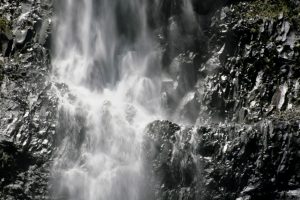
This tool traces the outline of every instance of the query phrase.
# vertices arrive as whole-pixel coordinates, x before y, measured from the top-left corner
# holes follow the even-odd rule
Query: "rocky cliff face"
[[[50,68],[50,57],[49,53],[52,4],[50,1],[11,1],[1,0],[0,9],[0,103],[0,186],[0,199],[45,199],[47,195],[47,184],[49,165],[48,161],[53,150],[53,137],[55,133],[55,113],[56,99],[52,96],[51,84],[48,77]]]
[[[181,95],[184,87],[192,92],[191,98],[183,104],[182,114],[189,116],[192,121],[196,121],[197,126],[186,127],[177,125],[167,121],[157,121],[150,124],[146,130],[144,149],[146,161],[150,167],[150,177],[158,177],[153,180],[154,189],[157,193],[157,199],[271,199],[300,199],[299,178],[299,96],[298,90],[299,80],[299,10],[300,6],[298,1],[246,1],[244,2],[231,2],[224,4],[219,8],[208,6],[206,11],[193,7],[196,11],[195,19],[199,29],[189,32],[190,38],[182,40],[193,41],[186,44],[186,48],[178,48],[167,40],[165,54],[167,70],[172,71],[177,66],[179,70],[174,73],[173,79],[165,84],[178,85],[178,87],[165,87],[167,103],[171,110],[178,106],[176,101]],[[171,23],[178,24],[184,20],[184,16],[183,12],[172,17],[176,20]],[[183,35],[179,34],[170,41],[177,41]]]
[[[199,1],[163,0],[160,5],[160,9],[153,11],[149,2],[149,23],[157,36],[163,50],[163,101],[169,113],[176,121],[183,122],[187,126],[182,126],[166,121],[156,121],[148,125],[145,131],[145,139],[143,147],[145,156],[145,167],[152,182],[151,186],[156,199],[230,199],[246,200],[269,199],[300,199],[299,109],[300,47],[300,4],[297,0],[235,1]],[[0,199],[50,199],[48,194],[49,170],[52,153],[55,149],[56,124],[57,116],[56,110],[57,100],[54,94],[53,83],[49,82],[50,62],[50,53],[52,1],[22,1],[0,0],[0,163]]]
[[[157,199],[247,199],[299,199],[299,180],[300,182],[299,160],[300,156],[298,152],[299,146],[299,119],[293,119],[289,121],[285,119],[266,119],[258,123],[251,125],[217,125],[194,127],[182,127],[167,121],[156,121],[149,125],[146,131],[146,141],[144,145],[146,162],[152,172],[148,176],[157,178],[153,180],[152,184],[157,192]]]
[[[208,116],[211,120],[232,121],[240,123],[246,123],[257,122],[270,115],[288,113],[297,113],[299,104],[298,102],[299,68],[299,14],[299,10],[296,5],[275,1],[273,5],[266,5],[259,2],[247,3],[241,3],[223,8],[214,16],[209,35],[210,39],[209,48],[212,55],[205,63],[201,65],[200,73],[205,77],[203,82],[198,86],[198,95],[201,100],[201,107],[205,108],[208,112],[202,110],[200,116]],[[257,13],[256,9],[261,9],[261,12]],[[295,10],[288,6],[295,6]]]

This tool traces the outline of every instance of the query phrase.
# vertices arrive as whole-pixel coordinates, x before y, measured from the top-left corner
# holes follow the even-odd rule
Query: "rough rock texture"
[[[251,125],[227,125],[219,126],[215,125],[192,128],[179,127],[178,125],[167,121],[156,121],[148,125],[146,132],[146,139],[144,145],[145,156],[147,165],[153,172],[148,175],[151,177],[158,177],[151,182],[157,192],[156,199],[200,199],[206,200],[211,199],[245,199],[249,200],[266,199],[300,199],[300,165],[299,161],[300,157],[299,150],[300,146],[299,129],[299,119],[293,119],[289,121],[277,118],[278,119],[266,119],[258,123]]]
[[[157,121],[149,124],[145,132],[144,152],[146,160],[146,169],[153,172],[147,175],[154,178],[151,182],[156,192],[156,199],[224,199],[249,200],[300,199],[299,122],[300,34],[299,1],[290,1],[268,0],[266,1],[232,1],[221,3],[216,7],[208,3],[195,1],[192,7],[195,12],[190,12],[189,8],[183,6],[175,12],[174,7],[167,21],[165,31],[161,32],[161,44],[165,48],[163,62],[167,78],[163,83],[163,99],[175,121],[186,123],[184,119],[191,123],[196,122],[196,126],[188,128],[166,121]],[[201,10],[196,4],[206,4],[207,9]]]
[[[187,123],[198,122],[196,127],[183,127],[167,121],[156,121],[148,125],[145,132],[144,150],[146,171],[155,192],[155,199],[168,200],[187,199],[208,200],[212,199],[249,200],[300,199],[299,109],[300,47],[300,4],[298,0],[237,1],[171,0],[161,0],[159,9],[152,11],[152,4],[149,0],[149,22],[161,45],[163,52],[162,61],[163,93],[162,98],[168,113],[176,121]],[[55,127],[57,101],[53,94],[52,84],[47,77],[50,70],[50,36],[52,0],[0,0],[0,199],[13,200],[49,199],[48,195],[49,161],[54,150],[55,136],[59,140],[61,136],[55,134],[64,130],[64,126]],[[80,119],[72,124],[80,123]],[[75,131],[74,136],[80,137]],[[64,90],[63,83],[60,87]]]
[[[51,84],[47,81],[50,68],[49,49],[50,36],[49,32],[51,21],[51,12],[52,10],[50,1],[12,1],[1,0],[0,9],[0,120],[0,199],[18,199],[22,200],[29,199],[46,199],[47,193],[47,182],[50,156],[53,150],[53,136],[55,132],[55,112],[56,100],[52,93]]]
[[[282,4],[277,5],[279,10],[272,10],[258,15],[251,10],[258,6],[268,8],[269,6],[256,2],[251,4],[241,3],[222,8],[214,17],[208,34],[210,38],[208,48],[211,55],[207,61],[201,65],[200,72],[203,76],[203,81],[199,81],[198,86],[198,96],[200,100],[202,109],[200,116],[213,120],[222,121],[226,120],[230,121],[252,123],[263,119],[264,117],[284,111],[296,113],[299,109],[299,80],[300,76],[299,72],[300,54],[300,25],[297,21],[300,17],[294,14],[299,12],[291,9],[288,13],[283,12],[285,8]]]
[[[161,27],[160,36],[161,44],[164,50],[163,59],[164,74],[163,87],[163,99],[170,113],[177,120],[188,119],[192,124],[196,121],[199,123],[225,121],[233,121],[243,123],[256,122],[279,111],[287,111],[298,112],[298,104],[299,66],[300,22],[299,11],[300,7],[298,1],[288,1],[271,0],[263,2],[259,1],[242,2],[232,1],[220,3],[222,7],[216,11],[216,7],[207,3],[210,12],[204,12],[194,4],[183,3],[177,12],[171,7],[173,15],[169,16],[167,24]]]

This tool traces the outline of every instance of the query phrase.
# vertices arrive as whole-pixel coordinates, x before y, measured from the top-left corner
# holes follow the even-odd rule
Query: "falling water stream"
[[[56,16],[54,20],[53,47],[54,52],[52,57],[53,71],[53,78],[57,85],[60,102],[59,115],[59,121],[57,129],[57,141],[58,149],[53,168],[53,193],[54,199],[71,200],[144,200],[151,199],[144,175],[141,148],[143,137],[143,131],[147,124],[158,119],[165,119],[166,115],[162,108],[161,91],[163,81],[161,67],[161,49],[148,25],[147,14],[150,0],[63,0],[56,2]],[[152,1],[152,7],[157,5],[160,1]]]
[[[81,200],[125,200],[146,199],[145,194],[142,198],[144,180],[143,175],[140,149],[143,129],[149,122],[160,118],[160,52],[155,43],[149,35],[147,24],[145,1],[137,0],[65,0],[57,2],[56,8],[57,12],[56,17],[54,38],[53,75],[57,82],[64,83],[70,92],[61,93],[60,100],[60,119],[58,131],[62,135],[58,152],[53,169],[56,175],[53,195],[58,199]]]

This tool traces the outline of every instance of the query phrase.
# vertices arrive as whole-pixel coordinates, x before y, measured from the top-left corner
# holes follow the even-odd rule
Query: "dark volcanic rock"
[[[169,76],[163,85],[164,97],[167,106],[176,113],[181,116],[196,116],[198,124],[203,124],[192,128],[184,128],[167,121],[157,121],[147,126],[144,147],[146,158],[146,168],[151,171],[150,176],[157,177],[151,181],[157,194],[156,199],[234,199],[238,200],[277,199],[300,199],[299,190],[300,173],[299,152],[299,72],[299,38],[299,1],[279,1],[229,1],[228,4],[214,14],[206,14],[211,25],[203,24],[198,16],[216,8],[196,7],[206,2],[194,1],[193,7],[197,14],[189,15],[197,18],[193,25],[197,24],[202,28],[200,32],[195,29],[186,29],[180,23],[184,21],[184,15],[177,14],[170,23],[169,35],[164,35],[167,42],[164,64]],[[187,43],[186,48],[180,48],[171,43],[182,36],[184,31],[199,48],[195,48]],[[183,91],[190,91],[192,101],[183,101],[181,97],[186,95]],[[193,106],[187,107],[185,102],[195,102]],[[201,37],[200,41],[195,39],[197,35]],[[163,138],[156,137],[163,134]],[[187,82],[185,77],[189,77]],[[193,111],[193,115],[188,111]]]
[[[168,121],[155,121],[147,126],[143,148],[146,175],[151,179],[148,189],[155,191],[153,199],[168,200],[187,199],[208,200],[212,199],[239,200],[260,200],[300,199],[299,109],[300,65],[300,3],[296,0],[239,1],[163,0],[158,3],[158,10],[152,10],[154,2],[148,1],[149,24],[157,36],[162,48],[163,81],[162,85],[163,101],[168,112],[176,121],[186,120],[188,124],[196,121],[203,126],[183,127]],[[0,172],[0,199],[13,200],[49,199],[48,190],[49,167],[52,153],[55,149],[55,142],[59,143],[61,135],[54,136],[57,131],[63,133],[65,129],[64,125],[55,128],[57,115],[56,110],[57,100],[53,91],[53,83],[49,82],[50,62],[49,53],[52,4],[51,0],[22,1],[0,0]],[[119,32],[134,38],[136,33],[130,31],[128,24],[121,24]],[[69,136],[80,142],[73,147],[78,149],[84,136],[79,131]],[[79,115],[77,120],[73,120],[70,124],[83,126],[84,122]],[[125,10],[118,8],[119,18],[123,18]],[[61,90],[68,90],[62,83]],[[64,117],[65,113],[59,113],[59,117]]]
[[[207,199],[279,199],[292,199],[293,194],[295,199],[299,198],[300,171],[299,162],[300,156],[298,151],[300,146],[299,133],[299,119],[295,119],[288,121],[279,118],[265,120],[252,126],[244,125],[230,125],[190,128],[181,128],[177,125],[167,121],[158,121],[154,122],[147,127],[144,148],[147,160],[153,174],[157,179],[152,181],[154,186],[157,191],[157,195],[156,199],[183,199]]]
[[[49,47],[46,43],[49,33],[50,26],[43,24],[51,22],[51,9],[45,7],[45,2],[41,3],[34,1],[1,1],[0,10],[0,103],[0,195],[0,199],[12,200],[39,199],[47,199],[48,189],[49,168],[51,156],[54,149],[53,143],[55,130],[56,106],[56,98],[53,91],[52,86],[47,77],[50,70]]]
[[[194,1],[188,2],[176,1],[172,2],[166,1],[161,5],[168,4],[168,11],[174,11],[167,15],[167,20],[162,24],[158,31],[163,53],[162,61],[163,67],[163,75],[166,79],[163,83],[163,99],[166,106],[175,121],[181,118],[175,115],[189,116],[189,121],[194,123],[198,117],[198,123],[222,121],[232,121],[244,123],[256,122],[279,111],[298,111],[298,100],[299,70],[300,18],[298,14],[300,10],[298,2],[290,1],[269,0],[264,2],[258,1],[230,1],[213,4],[209,1]],[[220,6],[224,7],[215,12]]]
[[[211,56],[205,63],[201,65],[201,75],[204,79],[203,84],[198,85],[198,94],[201,106],[200,116],[204,117],[199,121],[207,121],[207,117],[214,121],[225,120],[229,121],[244,122],[248,123],[260,121],[265,117],[280,112],[298,112],[299,106],[298,97],[299,99],[298,88],[300,75],[299,73],[299,25],[296,19],[300,20],[299,16],[293,14],[293,9],[286,4],[275,1],[269,7],[265,4],[258,1],[250,3],[241,3],[222,8],[213,18],[211,26],[209,30],[210,40],[208,47]],[[264,8],[260,14],[256,12]]]
[[[18,147],[12,142],[2,141],[0,144],[0,152],[2,157],[0,159],[0,176],[1,180],[0,185],[1,189],[0,198],[3,199],[44,199],[48,192],[47,190],[48,168],[47,164],[44,164],[43,160],[39,159],[38,157],[34,157],[29,153],[24,151],[19,147]]]

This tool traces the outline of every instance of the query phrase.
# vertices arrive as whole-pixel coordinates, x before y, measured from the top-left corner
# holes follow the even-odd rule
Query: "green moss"
[[[0,32],[9,33],[11,32],[11,23],[6,19],[2,17],[0,17]]]
[[[250,29],[251,33],[256,33],[257,31],[257,29],[253,28]]]
[[[259,0],[256,0],[249,3],[247,11],[245,14],[246,17],[253,17],[257,16],[269,18],[273,18],[277,17],[281,14],[283,14],[285,16],[286,16],[290,15],[290,11],[293,10],[292,5],[290,5],[287,1],[281,0],[267,0],[263,1]]]

